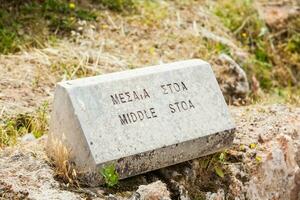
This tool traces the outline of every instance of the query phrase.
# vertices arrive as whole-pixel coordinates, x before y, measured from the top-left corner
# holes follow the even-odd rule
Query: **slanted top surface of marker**
[[[65,88],[71,100],[74,110],[91,151],[92,156],[97,164],[149,151],[195,139],[201,137],[223,131],[233,129],[234,125],[228,112],[227,107],[213,73],[209,65],[203,61],[197,60],[188,60],[190,61],[179,62],[129,71],[64,82],[59,84],[61,87]]]

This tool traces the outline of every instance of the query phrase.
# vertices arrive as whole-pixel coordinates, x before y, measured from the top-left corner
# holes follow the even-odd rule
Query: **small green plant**
[[[42,106],[37,109],[35,113],[31,114],[20,114],[16,116],[0,121],[0,148],[6,146],[13,145],[17,142],[17,138],[25,134],[30,133],[31,133],[37,138],[41,137],[47,130],[48,128],[48,103],[44,103]]]
[[[293,34],[291,38],[288,41],[286,45],[286,50],[293,53],[297,53],[300,54],[300,35],[299,33],[297,34]]]
[[[222,178],[224,178],[225,175],[224,170],[224,166],[227,159],[227,155],[226,150],[225,151],[218,153],[213,154],[205,157],[201,159],[201,160],[200,164],[202,169],[207,171],[211,171],[211,170],[217,175]]]
[[[224,173],[222,168],[217,165],[215,167],[214,165],[215,172],[219,177],[224,178]]]
[[[100,174],[103,176],[108,187],[112,187],[116,185],[117,183],[118,185],[119,176],[116,170],[115,165],[111,164],[112,165],[109,165],[105,167],[104,167],[100,170]]]
[[[216,43],[215,46],[216,49],[219,54],[222,53],[224,53],[228,55],[231,55],[230,49],[227,45],[220,43]]]
[[[17,44],[18,42],[18,38],[16,37],[16,33],[8,29],[6,29],[0,26],[0,52],[6,54],[12,51],[16,51],[18,48]]]
[[[218,154],[216,154],[216,156],[212,159],[215,159],[215,163],[214,168],[215,172],[219,177],[224,178],[223,166],[226,160],[226,151],[225,151],[223,152],[222,152]]]
[[[48,102],[44,102],[37,110],[35,115],[30,122],[31,127],[31,131],[35,137],[36,138],[38,138],[42,136],[47,131],[48,127],[48,109],[49,105]],[[29,129],[28,131],[30,131]]]

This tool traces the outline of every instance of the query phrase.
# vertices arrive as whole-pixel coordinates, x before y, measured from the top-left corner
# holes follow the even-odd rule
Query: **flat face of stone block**
[[[217,140],[216,147],[205,153],[199,151],[206,148],[203,139],[216,134],[233,130],[235,126],[230,116],[225,102],[214,75],[208,63],[200,60],[190,60],[179,62],[149,67],[63,82],[59,83],[55,95],[55,99],[49,134],[59,139],[64,133],[65,142],[73,152],[76,162],[79,166],[90,165],[102,166],[111,162],[116,164],[121,174],[121,178],[133,175],[191,159],[212,152],[230,144],[232,136],[228,137],[226,141],[224,139]],[[201,146],[191,148],[186,145],[201,144]],[[180,151],[180,156],[175,159],[174,154],[179,155]],[[64,128],[68,124],[73,124],[68,128]],[[202,143],[197,141],[201,139]]]

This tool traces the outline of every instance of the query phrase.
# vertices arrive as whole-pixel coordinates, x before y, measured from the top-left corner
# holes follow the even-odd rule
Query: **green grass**
[[[221,178],[224,178],[225,174],[225,170],[224,165],[225,167],[225,163],[227,160],[227,152],[225,151],[221,152],[220,152],[201,158],[201,160],[200,165],[203,170],[208,170],[212,171],[218,176]]]
[[[300,51],[300,33],[296,33],[292,35],[291,38],[288,39],[285,50],[290,52],[293,53],[298,53],[299,55]]]
[[[245,69],[250,81],[254,75],[259,82],[261,87],[265,92],[270,93],[274,92],[274,88],[279,88],[296,87],[300,80],[300,36],[299,32],[300,24],[300,19],[288,20],[285,31],[283,35],[278,34],[278,30],[268,28],[264,22],[260,18],[252,0],[245,0],[241,1],[237,0],[220,0],[215,3],[214,11],[224,25],[231,31],[250,54],[244,65],[244,69]]]
[[[263,21],[260,20],[257,12],[253,5],[253,1],[251,0],[237,1],[239,0],[227,0],[223,1],[218,1],[216,4],[215,13],[229,30],[233,32],[236,37],[248,51],[252,53],[252,55],[249,59],[245,67],[246,73],[250,76],[255,75],[260,82],[261,87],[266,90],[269,90],[272,86],[272,80],[271,75],[272,63],[268,54],[267,45],[265,37],[267,33],[267,29]]]
[[[11,4],[8,2],[4,2],[0,7],[0,53],[7,54],[17,52],[23,47],[41,47],[45,41],[54,35],[61,36],[69,34],[71,30],[76,30],[78,20],[95,20],[96,16],[93,12],[79,7],[75,4],[71,3],[67,3],[67,1],[59,0],[46,0],[41,2],[31,1],[21,1],[15,4]]]
[[[277,87],[272,89],[268,94],[264,94],[264,97],[253,102],[255,103],[257,103],[262,104],[260,103],[267,104],[276,104],[280,103],[283,104],[287,104],[295,106],[300,106],[300,88],[299,86],[297,87]]]
[[[41,137],[47,131],[48,127],[48,104],[44,103],[42,106],[37,109],[34,113],[30,114],[20,114],[16,116],[9,118],[1,120],[0,121],[0,148],[6,146],[13,145],[17,143],[17,138],[24,135],[28,133],[31,133],[37,138]]]
[[[5,54],[14,53],[19,51],[23,48],[29,48],[33,47],[42,48],[46,41],[51,43],[55,38],[59,38],[62,36],[69,36],[72,30],[76,30],[78,26],[77,20],[96,21],[98,16],[101,16],[102,9],[109,9],[117,12],[126,13],[130,15],[133,21],[138,21],[144,25],[151,26],[160,26],[160,20],[164,19],[168,14],[166,7],[162,5],[159,1],[153,0],[144,0],[140,1],[136,0],[89,0],[88,3],[89,8],[81,6],[80,4],[70,3],[66,0],[55,0],[33,1],[25,0],[23,1],[5,1],[0,7],[0,53]],[[98,11],[91,11],[91,8]]]

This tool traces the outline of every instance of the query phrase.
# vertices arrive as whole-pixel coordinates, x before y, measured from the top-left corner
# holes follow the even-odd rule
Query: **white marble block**
[[[120,177],[124,178],[189,160],[215,152],[229,146],[233,140],[235,126],[230,116],[224,99],[210,65],[202,60],[189,60],[178,62],[148,67],[91,77],[57,83],[50,126],[49,140],[55,139],[61,141],[70,151],[71,158],[79,168],[86,170],[97,171],[101,168],[111,164],[115,165]]]

